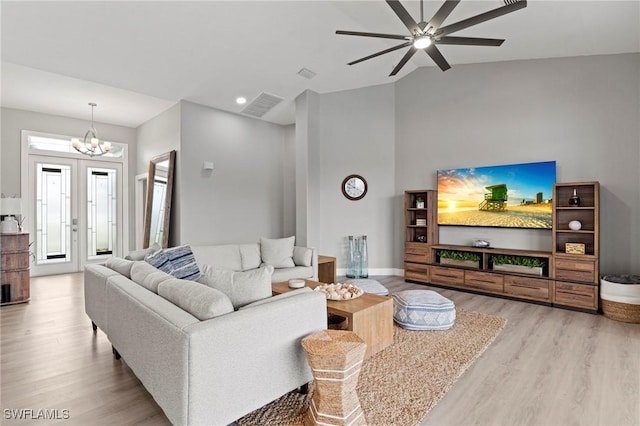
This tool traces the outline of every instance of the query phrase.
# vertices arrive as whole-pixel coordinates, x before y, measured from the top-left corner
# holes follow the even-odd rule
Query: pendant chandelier
[[[104,155],[111,150],[111,142],[101,142],[98,138],[97,131],[94,126],[94,117],[93,110],[98,104],[91,102],[87,105],[91,106],[91,128],[86,132],[82,141],[77,138],[71,138],[71,144],[75,150],[91,157]]]

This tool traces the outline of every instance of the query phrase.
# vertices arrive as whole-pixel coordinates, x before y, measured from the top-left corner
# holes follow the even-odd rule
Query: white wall
[[[137,161],[136,166],[137,174],[148,174],[149,162],[153,158],[173,150],[177,151],[179,157],[180,144],[181,104],[177,104],[136,128],[137,138]],[[180,169],[179,159],[177,159],[174,171],[174,185],[172,195],[173,200],[170,215],[169,246],[179,245],[180,237],[181,207],[178,201],[180,194]],[[144,219],[137,222],[144,224]],[[139,233],[144,231],[137,230],[134,232]],[[131,221],[132,225],[137,221]]]
[[[180,213],[180,242],[193,244],[257,242],[261,236],[273,238],[285,236],[284,229],[291,230],[291,224],[284,225],[283,216],[291,217],[293,213],[284,214],[284,162],[290,157],[285,152],[285,142],[289,136],[285,127],[203,106],[191,102],[181,101],[181,144],[178,156],[181,172],[178,178]],[[215,169],[211,172],[202,170],[203,161],[212,161]]]
[[[443,169],[556,160],[558,182],[589,181],[596,180],[601,182],[601,273],[640,273],[640,117],[640,54],[616,55],[520,61],[455,66],[445,73],[435,68],[421,68],[396,83],[396,142],[395,185],[397,195],[406,189],[436,188],[436,170]],[[440,243],[467,244],[479,237],[489,239],[495,247],[551,250],[551,232],[542,230],[517,230],[488,228],[440,227]],[[402,252],[402,236],[396,240],[396,251]],[[399,220],[395,229],[402,229]]]
[[[316,163],[317,170],[309,174],[317,183],[309,186],[308,198],[317,201],[307,213],[315,229],[316,241],[311,243],[323,254],[336,256],[338,269],[346,268],[346,236],[351,235],[367,235],[368,239],[370,274],[392,273],[394,253],[393,249],[394,233],[394,85],[388,85],[317,95],[317,106],[310,113],[315,124],[310,129],[308,137],[309,149],[309,164]],[[365,197],[358,201],[351,201],[342,196],[341,187],[342,179],[351,174],[360,174],[368,181],[368,191]]]

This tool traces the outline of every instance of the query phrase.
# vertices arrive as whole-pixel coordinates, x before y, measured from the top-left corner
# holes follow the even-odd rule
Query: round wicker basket
[[[611,275],[601,277],[601,305],[605,317],[618,321],[630,323],[640,323],[640,276],[636,275],[621,275],[617,276]]]

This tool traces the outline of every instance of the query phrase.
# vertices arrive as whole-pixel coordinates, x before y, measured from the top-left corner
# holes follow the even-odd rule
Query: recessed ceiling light
[[[236,99],[236,103],[240,105],[242,105],[246,103],[247,101],[248,100],[244,97],[239,97],[237,98]]]

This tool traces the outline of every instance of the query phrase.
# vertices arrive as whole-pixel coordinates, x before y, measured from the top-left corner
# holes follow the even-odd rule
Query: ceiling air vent
[[[283,98],[270,94],[263,92],[259,95],[251,102],[241,111],[242,113],[256,117],[261,117],[282,101],[283,101]]]

